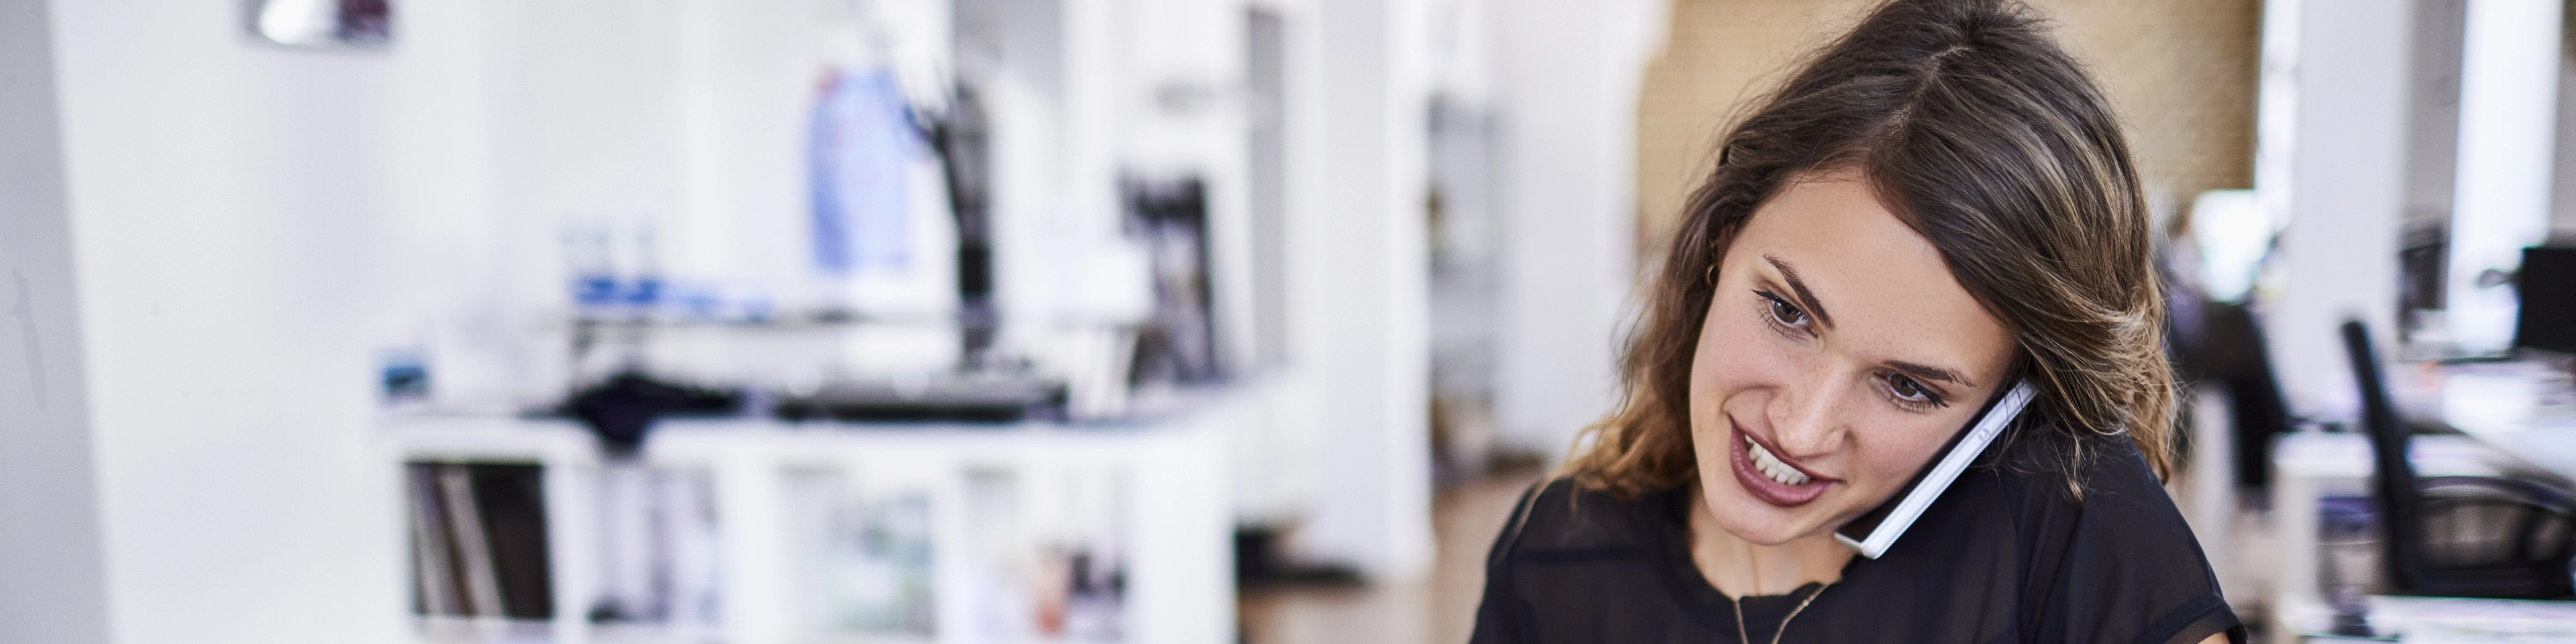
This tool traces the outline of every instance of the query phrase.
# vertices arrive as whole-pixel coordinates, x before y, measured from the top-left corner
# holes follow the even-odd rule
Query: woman
[[[1892,0],[1820,53],[1724,139],[1716,169],[1689,202],[1683,223],[1651,283],[1622,364],[1627,399],[1568,464],[1566,476],[1531,491],[1493,548],[1475,642],[2212,642],[2244,639],[2192,535],[2161,487],[2173,385],[2161,347],[2162,299],[2151,267],[2149,229],[2134,168],[2115,119],[2087,76],[2023,6],[2003,0]],[[1986,404],[2021,381],[2038,393],[2019,419],[1878,559],[1860,558],[1832,538],[1835,529],[1893,498]]]

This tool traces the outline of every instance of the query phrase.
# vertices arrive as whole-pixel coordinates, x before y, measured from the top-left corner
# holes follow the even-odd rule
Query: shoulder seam
[[[1518,541],[1537,501],[1552,486],[1561,479],[1554,477],[1538,481],[1526,495],[1515,513],[1516,518],[1510,527],[1502,552],[1502,557],[1507,558],[1517,550]]]
[[[1488,562],[1487,601],[1492,601],[1491,593],[1495,587],[1511,588],[1516,585],[1513,572],[1519,539],[1537,501],[1561,477],[1551,477],[1537,482],[1525,493],[1512,521]],[[1515,591],[1507,591],[1502,600],[1512,606],[1512,618],[1507,626],[1515,632],[1517,641],[1531,641],[1532,612],[1527,609],[1525,598]]]

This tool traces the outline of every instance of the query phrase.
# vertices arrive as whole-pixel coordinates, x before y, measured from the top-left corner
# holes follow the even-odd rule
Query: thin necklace
[[[1785,633],[1786,625],[1815,600],[1826,589],[1833,585],[1833,581],[1822,584],[1805,598],[1782,619],[1770,644],[1778,644]],[[1741,606],[1741,599],[1729,595],[1730,604],[1734,611],[1739,633],[1739,641],[1743,644],[1751,644]]]

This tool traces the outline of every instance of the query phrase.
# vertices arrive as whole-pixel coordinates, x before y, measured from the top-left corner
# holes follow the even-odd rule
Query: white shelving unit
[[[381,421],[382,457],[392,462],[534,463],[543,466],[554,613],[551,623],[442,618],[418,618],[414,632],[418,641],[685,642],[780,644],[835,641],[889,641],[815,632],[799,627],[794,611],[798,562],[790,553],[786,476],[798,468],[890,473],[918,483],[931,500],[936,643],[1051,641],[1024,633],[967,632],[981,607],[965,591],[975,570],[963,555],[973,535],[959,504],[972,471],[1044,472],[1071,469],[1115,472],[1118,546],[1124,563],[1123,641],[1140,644],[1220,642],[1234,637],[1234,602],[1228,437],[1233,426],[1252,419],[1247,396],[1233,392],[1155,418],[1114,423],[904,424],[781,421],[761,418],[669,419],[657,424],[639,460],[648,467],[705,471],[711,476],[719,547],[721,615],[712,633],[701,629],[598,625],[585,616],[597,589],[597,474],[606,463],[597,440],[580,424],[567,420],[482,417],[400,416]],[[1026,476],[1020,484],[1043,499],[1046,476]]]

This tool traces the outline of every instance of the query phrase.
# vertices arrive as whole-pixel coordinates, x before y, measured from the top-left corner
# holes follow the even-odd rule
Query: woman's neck
[[[1855,554],[1834,541],[1830,533],[1805,537],[1777,545],[1765,546],[1740,539],[1719,526],[1700,492],[1694,486],[1688,519],[1692,560],[1701,575],[1719,591],[1733,597],[1787,594],[1808,583],[1830,583],[1839,581],[1843,567]]]

